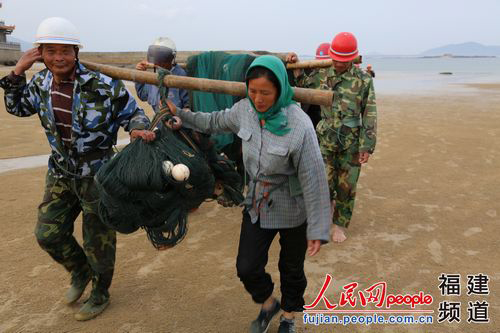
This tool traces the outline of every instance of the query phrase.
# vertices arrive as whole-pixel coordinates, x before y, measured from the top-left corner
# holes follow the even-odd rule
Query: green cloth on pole
[[[223,52],[205,52],[197,55],[189,57],[187,63],[187,68],[188,76],[202,78],[241,82],[245,82],[245,74],[247,69],[255,58],[255,56],[244,54],[236,54],[234,55]],[[231,107],[243,97],[241,97],[224,94],[192,91],[191,96],[191,103],[192,111],[199,112],[210,112],[222,110]],[[212,139],[215,143],[216,149],[220,150],[233,142],[233,133],[221,134],[212,135]]]

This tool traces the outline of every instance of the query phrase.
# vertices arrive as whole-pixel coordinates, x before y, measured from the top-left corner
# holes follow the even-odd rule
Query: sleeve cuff
[[[18,84],[22,82],[25,78],[25,76],[23,75],[17,75],[13,72],[15,71],[11,71],[11,72],[7,77],[11,82],[12,83],[17,85]]]
[[[369,154],[373,154],[374,150],[374,148],[361,148],[360,147],[359,152],[368,152]]]
[[[130,133],[134,130],[143,130],[147,129],[145,124],[135,124],[130,127],[128,132]]]

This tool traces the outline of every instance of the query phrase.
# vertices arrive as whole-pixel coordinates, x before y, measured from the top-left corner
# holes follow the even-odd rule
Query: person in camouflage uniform
[[[77,29],[68,21],[61,18],[49,18],[41,23],[37,36],[36,47],[23,54],[12,73],[0,80],[0,85],[5,91],[4,99],[7,112],[15,116],[26,117],[37,114],[46,133],[52,152],[49,161],[44,198],[38,208],[38,221],[35,228],[35,235],[40,246],[57,262],[71,273],[71,286],[64,298],[65,303],[71,304],[80,298],[91,279],[92,289],[89,298],[74,317],[78,320],[89,320],[101,313],[109,303],[109,290],[114,270],[116,246],[116,234],[101,222],[97,209],[98,195],[93,176],[112,155],[112,147],[116,142],[118,128],[122,126],[131,133],[132,138],[140,137],[147,141],[154,139],[154,133],[144,130],[149,124],[149,120],[133,99],[122,82],[89,70],[79,63],[77,57],[80,44],[77,38],[69,38],[60,32],[40,34],[40,30],[49,29],[55,25],[70,30]],[[81,212],[83,216],[83,249],[73,236],[74,222]],[[24,73],[35,61],[43,60],[47,68],[35,74],[28,84]]]
[[[329,107],[321,107],[321,119],[316,128],[322,154],[325,161],[332,202],[334,227],[332,231],[332,240],[339,243],[346,239],[345,231],[349,225],[352,216],[355,199],[357,182],[360,174],[361,165],[367,162],[370,156],[374,151],[376,143],[377,114],[374,88],[371,76],[352,64],[352,60],[357,56],[357,43],[353,35],[349,33],[340,33],[333,40],[329,53],[333,60],[333,66],[314,70],[309,75],[299,74],[296,81],[297,86],[308,88],[333,90],[334,94],[333,105]],[[287,58],[288,63],[298,61],[297,55],[290,53]],[[349,57],[344,55],[350,53]]]

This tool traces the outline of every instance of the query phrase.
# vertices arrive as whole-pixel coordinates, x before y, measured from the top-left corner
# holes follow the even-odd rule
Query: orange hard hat
[[[341,32],[334,37],[330,46],[329,50],[329,54],[332,59],[341,62],[348,62],[354,60],[358,55],[357,41],[355,37],[352,33],[348,32]]]
[[[323,43],[319,45],[316,51],[316,59],[319,60],[330,59],[329,53],[330,43]]]

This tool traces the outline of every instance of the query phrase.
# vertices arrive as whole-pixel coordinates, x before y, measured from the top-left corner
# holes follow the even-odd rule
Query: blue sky
[[[84,0],[5,0],[0,11],[0,17],[8,24],[16,24],[16,29],[13,36],[29,42],[33,41],[38,24],[46,17],[61,16],[73,22],[79,30],[86,51],[143,51],[158,36],[167,36],[173,38],[179,50],[229,50],[234,49],[280,51],[294,51],[300,54],[312,54],[320,43],[330,41],[337,32],[350,31],[358,37],[360,51],[365,54],[376,52],[386,54],[417,54],[427,49],[449,44],[473,41],[488,45],[500,45],[500,0],[419,0],[368,0],[340,1],[334,0],[294,1],[250,0],[245,1],[207,0]]]

